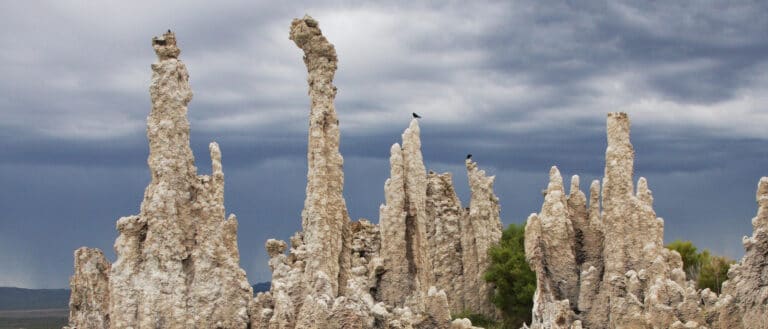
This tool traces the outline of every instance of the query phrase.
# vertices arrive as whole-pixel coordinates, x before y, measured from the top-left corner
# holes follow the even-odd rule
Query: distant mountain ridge
[[[0,287],[0,310],[25,310],[48,309],[54,309],[69,308],[70,289],[32,289],[9,287]],[[260,292],[266,292],[270,290],[271,282],[261,282],[253,285],[254,295]]]
[[[8,287],[0,287],[0,310],[22,310],[45,309],[55,309],[68,308],[70,292],[68,289],[31,289]]]

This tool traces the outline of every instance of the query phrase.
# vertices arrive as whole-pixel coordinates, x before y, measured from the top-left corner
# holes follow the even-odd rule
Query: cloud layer
[[[345,192],[352,217],[377,220],[390,145],[397,141],[412,112],[421,113],[424,155],[429,169],[454,172],[461,200],[468,200],[462,160],[471,151],[482,166],[495,174],[505,223],[520,222],[539,208],[549,166],[557,164],[565,174],[581,174],[584,180],[601,177],[603,164],[605,112],[629,111],[637,157],[636,174],[648,177],[656,199],[656,210],[667,222],[667,239],[683,238],[732,257],[741,256],[740,236],[750,232],[749,219],[754,213],[754,187],[760,175],[767,175],[768,105],[768,4],[757,2],[693,3],[590,1],[560,5],[535,1],[495,1],[418,4],[410,2],[269,2],[233,1],[212,6],[203,1],[107,3],[58,1],[46,3],[9,3],[0,10],[0,174],[0,285],[63,287],[71,270],[71,251],[84,244],[111,251],[116,218],[136,212],[147,181],[145,119],[149,110],[149,66],[154,60],[149,39],[171,27],[177,34],[195,95],[190,107],[192,142],[200,170],[208,172],[207,143],[214,139],[221,144],[227,181],[227,210],[239,214],[242,264],[254,282],[270,278],[262,243],[269,237],[285,239],[299,227],[306,171],[306,73],[300,53],[287,37],[290,20],[308,13],[317,18],[326,36],[335,44],[340,60],[336,80],[346,178]]]

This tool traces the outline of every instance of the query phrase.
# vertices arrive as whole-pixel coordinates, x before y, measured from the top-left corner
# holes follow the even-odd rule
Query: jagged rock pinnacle
[[[380,221],[382,236],[382,254],[385,268],[390,269],[382,274],[377,294],[381,300],[393,305],[403,305],[408,295],[402,291],[412,291],[418,296],[425,295],[431,281],[431,263],[426,253],[427,249],[426,202],[427,179],[421,151],[420,131],[417,119],[413,118],[402,136],[402,149],[396,144],[392,146],[390,159],[391,175],[385,186],[385,196],[388,202],[380,210]]]
[[[219,146],[215,142],[210,144],[212,176],[198,176],[189,142],[189,122],[187,118],[187,105],[192,97],[187,70],[183,62],[178,59],[180,53],[174,34],[169,31],[162,36],[153,38],[152,45],[159,60],[152,65],[152,78],[150,88],[152,109],[147,120],[147,134],[150,149],[148,161],[152,181],[146,188],[140,215],[120,218],[117,223],[119,235],[115,243],[117,259],[108,271],[109,289],[100,289],[101,299],[108,302],[108,328],[246,328],[249,322],[248,311],[252,298],[252,291],[243,271],[239,266],[239,253],[237,249],[237,221],[233,214],[225,218],[223,173]],[[107,328],[92,322],[77,322],[88,317],[85,309],[72,315],[70,325],[79,328]],[[76,272],[81,271],[95,262],[76,262]],[[73,277],[73,290],[88,291],[79,286]],[[93,305],[89,310],[100,309]]]
[[[621,203],[627,198],[632,195],[634,151],[629,138],[630,123],[626,113],[618,112],[612,112],[608,114],[607,125],[607,135],[608,145],[606,151],[606,155],[605,176],[603,182],[603,187],[604,201],[612,202],[615,201]]]
[[[110,328],[109,305],[109,279],[110,265],[100,249],[81,247],[74,252],[75,272],[70,281],[71,292],[69,306],[70,310],[69,319],[69,326],[75,328]]]
[[[745,249],[745,256],[736,264],[732,265],[728,273],[728,281],[723,283],[721,296],[715,305],[718,313],[720,328],[726,328],[763,329],[768,328],[765,318],[768,313],[768,177],[762,177],[758,183],[756,194],[756,200],[758,207],[757,215],[752,219],[753,233],[751,237],[744,237],[743,242]]]
[[[333,102],[336,90],[332,83],[337,60],[334,48],[322,34],[316,21],[308,16],[292,21],[290,37],[304,52],[311,101],[308,149],[308,177],[305,207],[302,213],[302,231],[292,237],[289,254],[285,256],[286,242],[269,240],[266,245],[273,274],[270,292],[257,295],[251,309],[251,328],[424,328],[447,329],[451,324],[446,294],[432,286],[433,276],[431,269],[434,254],[429,248],[429,231],[426,206],[427,194],[427,177],[421,154],[418,122],[414,119],[402,135],[404,143],[391,145],[391,176],[385,183],[386,204],[380,207],[380,226],[363,219],[353,222],[349,220],[342,193],[343,177],[339,140],[338,122]],[[470,327],[457,325],[457,329]]]
[[[301,19],[293,19],[290,29],[290,38],[304,53],[304,60],[308,73],[309,95],[311,100],[308,145],[308,171],[305,203],[302,213],[302,226],[304,230],[304,242],[309,250],[313,250],[315,257],[308,259],[306,273],[322,272],[329,277],[333,297],[338,296],[339,286],[343,287],[346,274],[341,272],[346,255],[342,254],[342,233],[349,220],[343,193],[344,176],[343,171],[343,159],[339,151],[339,129],[334,103],[336,88],[333,84],[334,75],[337,68],[337,58],[335,48],[322,34],[317,22],[308,15]]]
[[[503,229],[500,217],[499,198],[495,195],[493,187],[496,176],[487,176],[485,171],[480,169],[475,161],[466,158],[465,162],[470,190],[469,210],[462,220],[462,249],[464,253],[465,280],[466,289],[464,296],[465,309],[494,318],[497,312],[491,300],[495,290],[484,279],[485,271],[490,265],[490,260],[488,254],[488,249],[500,241]],[[454,308],[455,313],[461,312]]]
[[[629,119],[625,113],[609,113],[607,121],[608,144],[601,202],[599,181],[593,181],[590,186],[589,205],[586,205],[586,196],[579,189],[579,177],[573,176],[569,195],[565,199],[561,175],[554,166],[550,172],[550,182],[541,212],[530,216],[527,222],[525,244],[526,258],[537,275],[537,283],[531,328],[737,328],[766,328],[764,318],[768,310],[768,290],[764,273],[768,265],[768,178],[763,178],[758,187],[758,215],[753,221],[755,233],[744,240],[747,253],[740,263],[731,267],[720,297],[708,290],[696,290],[693,281],[686,280],[680,255],[663,247],[663,219],[657,218],[653,208],[653,197],[646,178],[638,178],[636,192],[632,188],[634,152],[629,139]]]

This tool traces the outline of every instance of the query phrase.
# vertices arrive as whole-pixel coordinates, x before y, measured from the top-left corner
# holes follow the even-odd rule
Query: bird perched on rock
[[[421,116],[414,112],[412,114],[413,118],[419,119],[422,118]]]
[[[472,154],[467,154],[466,159],[468,160],[472,158]]]

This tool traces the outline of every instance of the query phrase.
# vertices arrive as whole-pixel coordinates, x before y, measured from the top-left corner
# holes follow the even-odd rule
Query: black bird
[[[414,112],[412,114],[413,118],[419,119],[422,118],[421,116]]]
[[[472,154],[467,154],[466,159],[468,160],[472,158]]]
[[[169,33],[170,35],[171,31],[169,28],[167,32],[168,33]]]

